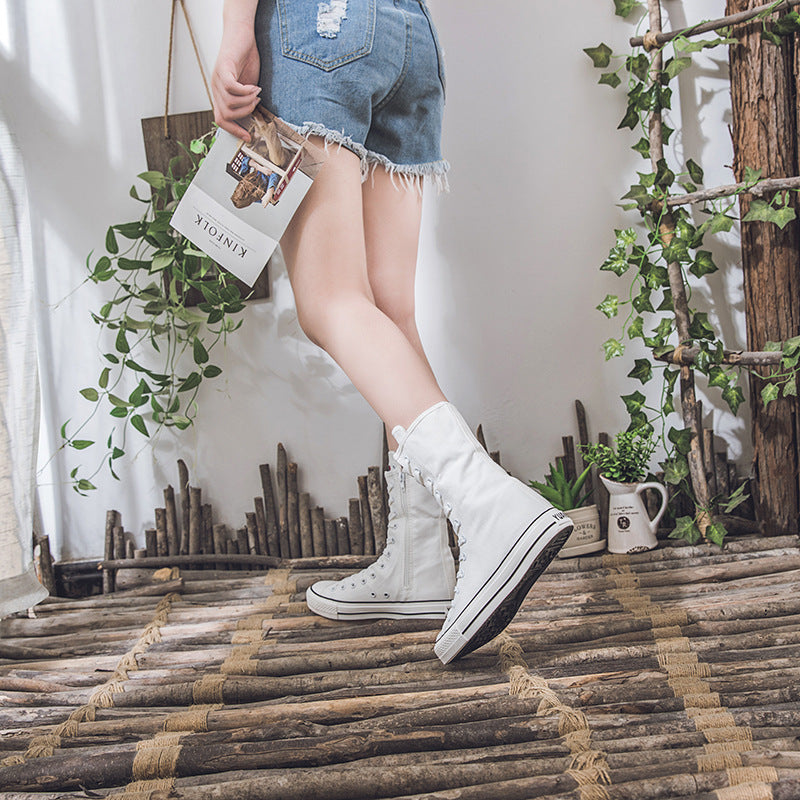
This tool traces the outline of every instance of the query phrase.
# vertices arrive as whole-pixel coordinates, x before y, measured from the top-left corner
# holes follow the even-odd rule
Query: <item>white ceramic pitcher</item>
[[[665,512],[668,499],[665,487],[658,482],[628,483],[621,483],[610,480],[601,475],[600,477],[610,496],[608,519],[608,535],[607,550],[612,553],[628,553],[654,549],[657,545],[656,533],[659,521]],[[662,504],[655,517],[650,519],[640,493],[649,488],[657,490],[662,495]]]

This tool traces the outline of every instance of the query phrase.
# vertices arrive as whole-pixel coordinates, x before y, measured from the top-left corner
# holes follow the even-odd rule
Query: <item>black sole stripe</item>
[[[545,514],[552,513],[552,509],[547,509],[531,521],[527,527],[522,532],[514,544],[508,551],[501,562],[476,593],[476,596],[482,592],[495,575],[502,567],[506,561],[511,555],[516,547],[532,526],[536,524]],[[463,614],[467,612],[475,598],[473,598],[448,627],[448,630],[456,624]],[[548,526],[542,532],[531,546],[534,547],[545,533],[555,522]],[[526,554],[530,551],[530,547]],[[444,635],[444,630],[441,635]]]

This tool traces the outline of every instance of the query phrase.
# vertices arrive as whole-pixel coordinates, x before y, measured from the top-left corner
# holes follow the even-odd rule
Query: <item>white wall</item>
[[[613,240],[613,229],[634,224],[635,216],[614,206],[644,162],[628,148],[635,137],[615,130],[624,110],[622,92],[595,85],[598,74],[581,50],[603,40],[621,52],[632,27],[613,15],[612,1],[430,0],[446,53],[449,92],[443,151],[452,164],[450,195],[426,198],[417,291],[419,329],[443,389],[473,426],[482,421],[490,448],[500,448],[505,465],[522,479],[538,478],[561,447],[560,435],[575,432],[573,401],[578,396],[587,406],[591,431],[615,431],[628,422],[620,396],[636,388],[625,376],[637,351],[605,364],[600,343],[619,329],[593,308],[609,292],[622,292],[622,281],[597,269]],[[88,312],[103,303],[108,286],[81,285],[87,252],[101,251],[106,227],[138,213],[127,191],[145,165],[139,119],[162,113],[170,4],[154,0],[18,0],[0,11],[1,106],[22,150],[28,178],[39,289],[43,412],[40,464],[46,462],[59,443],[58,429],[65,420],[82,421],[91,407],[77,391],[96,382],[103,350]],[[214,358],[225,374],[201,393],[199,423],[180,435],[165,434],[152,452],[145,448],[132,463],[123,459],[121,484],[100,471],[97,491],[80,498],[63,481],[77,460],[57,455],[39,474],[44,526],[60,559],[101,555],[105,508],[119,508],[126,526],[141,539],[167,482],[177,484],[175,458],[183,457],[219,521],[239,526],[259,489],[258,463],[274,460],[278,440],[300,466],[300,484],[330,516],[344,514],[358,474],[379,461],[381,423],[335,363],[299,330],[285,269],[273,270],[273,299],[249,305],[227,351]],[[729,180],[728,101],[724,72],[727,53],[720,51],[686,74],[679,107],[690,121],[682,139],[687,151],[707,167],[708,184]],[[199,110],[208,106],[182,19],[178,19],[171,112]],[[724,275],[713,278],[713,300],[725,309],[721,323],[731,346],[743,344],[740,277],[734,245],[718,251],[729,263]],[[204,62],[211,69],[220,35],[221,0],[188,0]],[[716,423],[740,459],[749,454],[745,424],[717,411]],[[676,20],[708,18],[722,12],[722,2],[693,0],[684,16],[681,2],[667,4]],[[110,429],[105,416],[94,419],[80,435],[104,441]]]

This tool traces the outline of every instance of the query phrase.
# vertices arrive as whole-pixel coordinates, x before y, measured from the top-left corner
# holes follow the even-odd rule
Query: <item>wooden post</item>
[[[607,535],[608,529],[609,495],[608,491],[598,477],[596,500],[600,517],[601,531],[603,535]],[[601,431],[598,435],[598,442],[611,447],[611,440],[609,434]]]
[[[188,554],[188,545],[190,518],[189,499],[189,475],[187,466],[183,460],[179,459],[177,463],[179,478],[179,484],[178,488],[180,495],[181,518],[180,547],[179,553],[183,554]]]
[[[388,488],[386,478],[386,474],[389,470],[388,445],[388,440],[386,427],[383,423],[381,427],[382,435],[382,447],[381,470],[380,478],[381,480],[381,494],[383,513],[383,518],[388,519]]]
[[[324,519],[324,531],[327,553],[329,556],[338,555],[337,537],[335,521],[329,519]]]
[[[349,527],[348,525],[350,553],[357,555],[364,555],[364,546],[363,531],[361,523],[360,501],[356,498],[349,498]]]
[[[134,557],[134,543],[132,537],[123,535],[124,546],[125,554],[125,558],[130,559]]]
[[[310,494],[307,492],[301,492],[298,497],[298,508],[300,535],[301,557],[309,557],[314,555],[313,548],[313,542],[311,526],[310,505]]]
[[[349,529],[347,518],[343,516],[335,519],[337,547],[339,556],[350,552]]]
[[[582,445],[588,445],[589,441],[588,428],[585,409],[582,402],[576,398],[575,405],[579,437],[579,443]],[[587,491],[591,490],[591,494],[588,503],[591,504],[597,502],[598,494],[596,488],[600,481],[596,477],[596,468],[593,467],[590,471],[584,486]],[[584,457],[583,450],[579,448],[576,466],[580,473],[586,468],[587,463]]]
[[[236,540],[237,552],[240,554],[246,554],[249,552],[248,539],[248,531],[246,527],[241,527],[236,530]],[[243,564],[239,566],[239,570],[244,570],[249,569],[249,565]]]
[[[246,524],[245,528],[248,548],[247,551],[251,554],[258,554],[258,536],[257,531],[256,516],[254,512],[245,512]]]
[[[732,135],[734,150],[734,173],[737,180],[743,180],[745,167],[760,168],[765,179],[798,175],[798,112],[796,96],[800,81],[796,70],[800,56],[794,36],[778,47],[761,39],[761,23],[756,23],[736,29],[739,43],[729,49],[732,105]],[[763,350],[767,340],[782,341],[797,335],[800,327],[800,235],[796,219],[781,230],[773,222],[741,222],[741,236],[747,339],[748,350]],[[798,489],[798,429],[800,419],[797,397],[779,398],[765,407],[761,400],[761,379],[750,377],[750,404],[754,452],[756,515],[767,523],[767,532],[774,534],[796,532],[800,515],[800,493]],[[737,13],[753,6],[751,0],[727,0],[726,13]],[[738,200],[742,218],[749,212],[751,198],[743,193]],[[768,371],[755,367],[755,371],[765,375]]]
[[[706,473],[710,498],[717,494],[717,486],[715,462],[714,458],[715,454],[713,429],[709,428],[703,428],[703,457],[705,473]]]
[[[180,534],[178,529],[178,525],[174,491],[172,486],[170,484],[163,490],[166,513],[166,524],[168,547],[169,555],[176,555],[180,553]]]
[[[709,511],[709,494],[702,457],[702,432],[697,421],[694,373],[690,366],[680,366],[680,379],[681,410],[684,427],[692,431],[688,461],[691,482],[697,505],[697,525],[703,536],[711,521]],[[689,334],[690,317],[685,285],[680,262],[670,262],[667,268],[679,340],[683,342],[691,338]],[[651,169],[656,172],[658,162],[663,158],[662,113],[658,110],[650,113],[649,122]],[[648,0],[649,31],[652,36],[661,32],[661,9],[660,0]],[[664,244],[668,245],[674,236],[675,224],[671,212],[665,211],[661,217],[659,233]],[[650,68],[650,85],[659,81],[663,65],[662,52],[656,48],[653,52]]]
[[[53,566],[53,560],[51,555],[48,535],[38,537],[36,541],[40,549],[39,554],[41,581],[51,596],[56,596],[56,587],[55,576]]]
[[[166,527],[166,509],[162,508],[156,508],[155,513],[157,544],[157,556],[164,556],[168,555],[168,545]]]
[[[314,556],[321,556],[326,554],[324,511],[322,507],[318,506],[312,510],[311,518],[312,528],[312,537]]]
[[[275,499],[270,468],[269,464],[264,464],[259,466],[260,472],[265,510],[266,529],[267,537],[267,550],[269,555],[276,556],[281,556],[278,530],[279,530]]]
[[[201,507],[202,503],[201,498],[201,489],[198,487],[190,487],[189,491],[190,505],[189,547],[189,554],[198,554],[201,550]]]
[[[367,476],[358,476],[357,480],[359,493],[359,501],[361,513],[364,544],[364,555],[375,555],[375,543],[368,493],[368,481]]]
[[[284,558],[291,557],[288,521],[287,476],[287,455],[283,444],[279,443],[277,447],[277,462],[276,473],[277,489],[279,536],[280,556]]]
[[[156,529],[145,529],[145,535],[146,553],[147,557],[157,557],[158,555],[157,534]]]
[[[573,480],[577,477],[574,440],[572,436],[562,436],[562,443],[564,454],[564,463],[567,480]]]
[[[289,462],[287,466],[287,515],[289,532],[290,554],[292,558],[300,557],[302,553],[299,522],[299,507],[297,469],[297,464],[294,462]]]
[[[202,553],[213,554],[214,550],[213,539],[213,521],[212,506],[209,502],[201,505],[201,512],[202,534],[201,540],[202,544]]]
[[[111,560],[114,556],[114,550],[113,529],[118,524],[117,520],[119,512],[115,510],[108,510],[106,514],[104,548],[105,560]],[[103,570],[103,593],[114,592],[114,572],[107,570]]]
[[[214,524],[212,530],[213,534],[214,550],[216,554],[227,554],[226,537],[226,528],[224,524]],[[225,568],[225,564],[222,562],[216,562],[216,569],[220,570]]]
[[[266,517],[263,497],[254,497],[254,506],[255,510],[259,552],[267,555],[271,554],[268,547],[266,527]]]
[[[382,494],[380,480],[380,468],[376,466],[370,466],[368,469],[367,481],[368,497],[375,543],[375,553],[381,553],[386,543],[386,522],[383,510]]]

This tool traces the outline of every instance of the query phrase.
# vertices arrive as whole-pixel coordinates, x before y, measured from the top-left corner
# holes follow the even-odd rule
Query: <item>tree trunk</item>
[[[733,118],[734,168],[736,179],[742,181],[746,167],[762,170],[763,177],[785,177],[797,174],[797,117],[794,70],[794,43],[788,39],[779,47],[760,39],[761,24],[757,22],[736,30],[741,43],[730,47],[731,86]],[[742,222],[742,257],[748,350],[763,350],[767,340],[781,341],[800,334],[800,241],[797,220],[781,230],[771,222]],[[762,380],[751,376],[750,387],[757,515],[767,523],[767,532],[773,534],[796,531],[800,506],[798,494],[798,406],[796,398],[779,398],[765,407],[761,400]],[[727,11],[733,13],[752,8],[759,0],[727,0]],[[744,195],[739,199],[742,217],[748,212],[751,198]],[[768,370],[754,368],[766,375]]]

